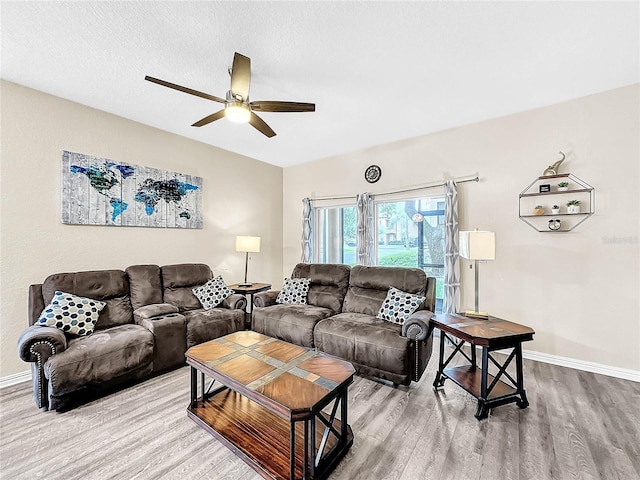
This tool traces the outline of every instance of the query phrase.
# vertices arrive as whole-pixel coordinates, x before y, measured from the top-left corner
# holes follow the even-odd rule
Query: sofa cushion
[[[404,292],[425,296],[427,281],[426,273],[418,268],[368,266],[356,265],[351,270],[349,287],[344,300],[342,311],[376,316],[385,298],[390,287],[394,287]]]
[[[204,309],[208,310],[217,306],[234,293],[226,284],[220,275],[210,280],[203,285],[191,289],[193,293],[198,299]]]
[[[307,297],[307,303],[310,304],[330,309],[335,313],[340,313],[349,282],[349,276],[351,268],[347,265],[339,264],[310,264],[300,263],[295,266],[290,278],[311,278],[311,283]]]
[[[425,296],[410,294],[402,291],[391,286],[386,297],[377,315],[378,319],[389,321],[396,324],[403,325],[425,300]]]
[[[161,267],[163,290],[163,302],[169,303],[178,307],[180,311],[201,309],[202,305],[198,299],[193,293],[192,288],[203,285],[211,279],[213,275],[208,265],[202,264],[176,264]]]
[[[314,328],[319,321],[333,314],[332,309],[311,305],[279,304],[261,308],[255,308],[252,314],[252,330],[276,338],[292,343],[310,348],[314,347],[313,334]]]
[[[39,325],[53,327],[73,335],[88,335],[93,332],[101,310],[105,307],[105,303],[100,301],[78,296],[72,294],[56,291],[50,304],[45,307],[38,321]]]
[[[133,310],[152,304],[158,304],[162,303],[162,279],[159,265],[135,265],[126,268],[125,272],[129,280],[131,302]]]
[[[281,304],[307,304],[307,297],[311,280],[310,278],[286,278],[283,286],[276,298],[276,303]]]
[[[44,366],[45,375],[49,380],[54,392],[58,395],[77,390],[85,385],[96,384],[110,380],[151,363],[153,356],[154,337],[150,331],[140,325],[128,324],[94,332],[92,335],[70,339],[66,350],[50,357],[46,362]]]
[[[186,344],[187,348],[240,330],[244,329],[244,311],[239,309],[213,308],[209,310],[200,309],[183,312],[183,314],[186,319]]]
[[[121,270],[102,270],[71,273],[62,273],[51,275],[43,282],[42,293],[45,304],[50,303],[56,290],[104,302],[106,306],[101,312],[98,320],[95,326],[95,330],[99,330],[129,323],[133,323],[133,316],[129,293],[129,283],[127,275]]]
[[[314,334],[315,346],[322,351],[361,365],[398,375],[406,375],[411,373],[411,350],[413,343],[410,339],[401,336],[401,326],[377,318],[371,315],[355,313],[342,313],[320,321],[316,326]]]

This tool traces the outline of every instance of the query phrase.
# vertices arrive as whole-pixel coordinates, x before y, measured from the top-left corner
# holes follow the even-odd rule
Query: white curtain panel
[[[357,194],[356,200],[357,206],[357,264],[364,265],[375,265],[375,260],[374,256],[375,252],[374,236],[375,228],[375,221],[373,200],[373,196],[369,193]]]
[[[448,180],[445,184],[445,191],[446,195],[445,204],[445,261],[444,284],[444,292],[443,313],[454,313],[460,310],[460,273],[459,256],[458,233],[458,219],[457,186],[453,180]]]
[[[305,263],[311,263],[313,260],[313,209],[311,205],[311,200],[308,198],[304,198],[303,201],[302,245],[302,252],[301,261]]]

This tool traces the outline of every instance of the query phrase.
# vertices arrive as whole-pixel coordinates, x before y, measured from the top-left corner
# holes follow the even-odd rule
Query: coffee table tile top
[[[328,393],[353,375],[353,366],[344,362],[336,362],[333,358],[319,352],[285,342],[251,331],[240,331],[190,348],[188,357],[195,358],[235,381],[263,395],[292,410],[313,405],[325,397]]]
[[[297,345],[280,342],[271,342],[269,343],[260,345],[255,351],[256,351],[285,363],[305,353],[308,350]]]
[[[245,385],[258,379],[272,372],[276,367],[247,355],[234,356],[235,357],[216,366],[218,371],[236,380]]]
[[[189,349],[190,354],[201,361],[207,363],[235,352],[236,351],[231,348],[218,343],[209,345],[201,344],[194,346]]]
[[[311,382],[292,373],[288,372],[283,372],[282,374],[256,389],[257,392],[267,397],[292,410],[302,409],[310,405],[314,405],[325,397],[329,389],[314,382]]]

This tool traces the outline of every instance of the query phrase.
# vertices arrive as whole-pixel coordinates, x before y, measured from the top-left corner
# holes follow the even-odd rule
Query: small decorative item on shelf
[[[552,219],[548,221],[548,226],[549,230],[556,231],[560,230],[561,228],[561,220],[557,219]]]
[[[551,213],[554,214],[559,214],[560,212],[560,207],[557,205],[553,205],[552,210],[551,208]]]
[[[558,183],[558,191],[567,191],[568,189],[569,183],[564,181]]]
[[[539,191],[540,193],[544,193],[551,192],[551,185],[549,184],[543,184],[539,185]]]
[[[544,170],[543,176],[553,176],[558,174],[560,164],[564,161],[566,157],[564,153],[561,151],[559,153],[562,155],[562,159],[547,167],[548,168]]]
[[[567,212],[571,214],[580,213],[580,207],[581,201],[579,200],[571,200],[567,202]]]
[[[533,214],[536,215],[544,215],[545,211],[543,206],[542,205],[538,205],[534,207]]]

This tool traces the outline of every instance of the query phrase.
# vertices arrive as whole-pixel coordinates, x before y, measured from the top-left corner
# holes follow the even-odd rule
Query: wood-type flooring
[[[435,351],[427,371],[420,382],[409,387],[395,387],[357,375],[349,393],[349,421],[354,433],[354,445],[331,476],[331,480],[364,479],[433,480],[584,479],[629,480],[640,479],[640,383],[633,382],[532,361],[524,360],[525,386],[531,406],[523,411],[512,404],[494,409],[487,420],[475,420],[476,401],[449,380],[438,393],[431,388],[438,362]],[[32,399],[31,384],[27,382],[0,390],[0,479],[90,480],[121,479],[170,479],[257,480],[262,477],[187,417],[186,410],[189,398],[189,369],[184,367],[109,395],[64,413],[38,411]]]

